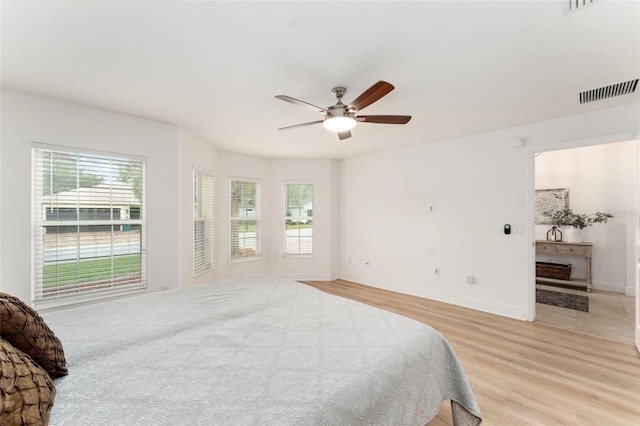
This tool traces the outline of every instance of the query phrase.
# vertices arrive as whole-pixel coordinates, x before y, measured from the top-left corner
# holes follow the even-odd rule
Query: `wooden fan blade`
[[[338,136],[340,140],[343,140],[351,137],[351,133],[350,130],[346,130],[348,131],[338,132]]]
[[[319,121],[315,121],[298,124],[290,126],[282,127],[283,128],[278,128],[278,130],[284,130],[307,126],[315,124],[321,123],[324,121],[322,120],[317,120]]]
[[[386,124],[405,124],[411,120],[412,116],[398,115],[369,115],[365,116],[356,116],[356,121],[360,122],[364,122]]]
[[[284,95],[277,95],[276,98],[293,104],[305,107],[314,111],[319,112],[323,114],[328,114],[328,111],[325,109],[309,103]]]
[[[372,86],[355,99],[349,106],[349,108],[354,108],[357,110],[361,110],[373,103],[377,101],[390,92],[394,90],[394,86],[387,82],[383,81],[379,81]]]

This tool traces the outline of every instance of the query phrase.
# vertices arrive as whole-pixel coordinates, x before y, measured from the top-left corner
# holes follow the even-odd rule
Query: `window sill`
[[[43,313],[80,306],[86,305],[134,296],[144,294],[148,291],[146,287],[136,288],[119,291],[108,292],[104,293],[97,293],[64,297],[60,298],[42,299],[33,302],[32,305],[39,313]]]
[[[311,259],[313,258],[313,254],[283,254],[283,258],[286,259]]]
[[[229,260],[229,263],[233,264],[234,263],[239,263],[255,261],[261,260],[261,256],[259,255],[254,255],[256,256],[251,256],[239,258],[234,258]]]

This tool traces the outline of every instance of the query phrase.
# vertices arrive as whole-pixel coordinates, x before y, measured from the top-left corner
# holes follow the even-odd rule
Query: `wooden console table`
[[[575,286],[586,287],[589,293],[592,289],[592,274],[591,270],[592,264],[592,243],[585,242],[581,243],[572,243],[555,241],[541,240],[536,240],[536,253],[541,253],[561,255],[566,255],[581,256],[586,258],[587,276],[585,280],[562,280],[540,277],[536,277],[536,281],[545,283],[556,284],[571,285]]]

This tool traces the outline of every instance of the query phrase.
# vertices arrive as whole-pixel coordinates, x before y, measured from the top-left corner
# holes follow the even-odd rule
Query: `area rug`
[[[586,296],[557,292],[549,290],[536,289],[536,302],[549,305],[572,309],[584,312],[589,312],[589,298]]]

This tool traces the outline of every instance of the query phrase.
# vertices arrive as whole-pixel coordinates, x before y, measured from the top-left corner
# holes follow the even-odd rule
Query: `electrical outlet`
[[[468,275],[466,278],[467,285],[468,284],[474,284],[475,282],[475,277],[472,275]]]

